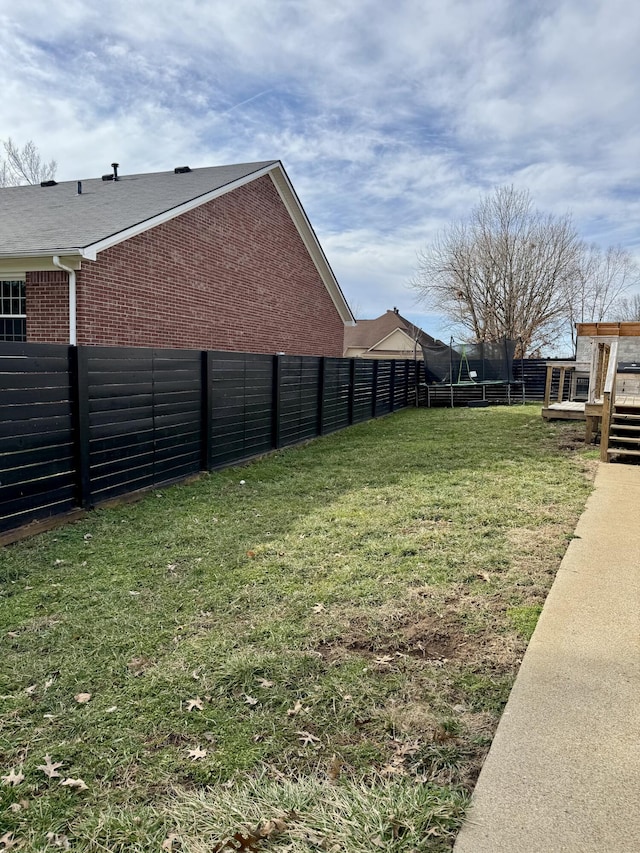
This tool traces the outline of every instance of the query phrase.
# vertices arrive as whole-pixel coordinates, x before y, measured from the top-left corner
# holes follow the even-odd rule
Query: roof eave
[[[270,170],[270,176],[302,239],[345,326],[356,326],[356,320],[349,306],[304,209],[280,161]]]
[[[82,259],[89,256],[84,249],[66,247],[20,253],[0,253],[0,272],[12,272],[20,273],[40,271],[55,271],[59,269],[53,262],[53,256],[65,259],[65,264],[75,269],[80,269]]]

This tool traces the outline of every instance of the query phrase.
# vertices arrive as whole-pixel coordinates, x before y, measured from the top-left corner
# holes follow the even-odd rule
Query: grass
[[[537,406],[482,410],[408,410],[235,469],[204,476],[196,483],[159,490],[136,504],[94,511],[83,520],[0,551],[0,698],[0,851],[16,841],[30,851],[168,851],[218,851],[235,833],[251,830],[245,850],[449,851],[535,621],[591,487],[592,461],[579,449],[579,426],[542,423]],[[61,766],[47,776],[45,755]],[[60,783],[81,778],[88,789]]]

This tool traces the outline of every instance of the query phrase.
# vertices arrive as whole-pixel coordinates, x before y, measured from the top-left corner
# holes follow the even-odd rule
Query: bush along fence
[[[201,471],[225,467],[291,445],[415,404],[416,370],[415,361],[384,361],[183,350],[0,343],[0,536],[28,524],[134,492],[182,480]]]

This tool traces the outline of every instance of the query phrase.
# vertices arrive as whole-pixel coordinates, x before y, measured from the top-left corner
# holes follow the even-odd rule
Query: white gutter
[[[52,259],[54,265],[62,270],[67,272],[69,277],[68,282],[69,325],[69,344],[73,346],[77,345],[76,298],[76,271],[70,267],[66,266],[62,264],[58,255],[54,255]]]

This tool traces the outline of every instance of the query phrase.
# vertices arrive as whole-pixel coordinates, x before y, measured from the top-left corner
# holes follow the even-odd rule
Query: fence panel
[[[89,485],[91,502],[96,503],[123,494],[152,486],[154,480],[153,350],[140,348],[82,347],[78,356],[86,358],[88,410],[89,454]]]
[[[73,402],[69,371],[68,347],[60,345],[0,343],[0,387],[2,391],[0,413],[0,533],[35,520],[46,518],[72,509],[76,504],[76,480],[73,435]]]
[[[329,433],[344,428],[349,425],[350,366],[350,359],[326,358],[325,363],[324,390],[324,398],[322,416],[322,433]]]
[[[154,485],[189,476],[199,472],[201,465],[202,398],[201,351],[185,350],[168,350],[154,349],[153,356],[154,455]]]
[[[295,444],[316,437],[318,433],[318,410],[320,367],[320,358],[297,356],[282,356],[280,374],[280,423],[279,434],[281,446]]]
[[[357,359],[355,362],[355,379],[353,393],[353,417],[354,423],[369,420],[372,414],[373,378],[374,372],[374,361],[362,359]]]
[[[273,356],[241,353],[215,352],[212,359],[211,398],[212,419],[211,428],[212,451],[211,460],[212,467],[217,468],[269,451],[272,447],[273,415]]]
[[[380,360],[378,363],[377,382],[376,397],[376,414],[377,416],[389,413],[391,410],[391,376],[392,362],[388,360]]]

